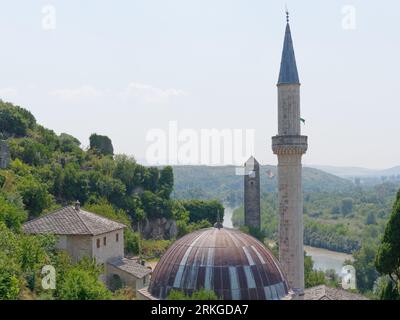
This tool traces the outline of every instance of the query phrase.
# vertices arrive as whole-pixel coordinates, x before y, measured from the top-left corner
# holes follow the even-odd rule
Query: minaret
[[[245,166],[244,185],[244,209],[245,225],[250,228],[260,230],[260,169],[259,164],[255,158],[252,155],[244,165]]]
[[[304,266],[303,231],[303,205],[302,182],[302,168],[301,159],[307,148],[307,137],[301,135],[300,121],[300,83],[296,63],[289,23],[289,16],[287,12],[287,22],[278,85],[278,135],[272,138],[272,150],[278,157],[278,188],[279,224],[279,259],[290,285],[300,299],[304,294]]]

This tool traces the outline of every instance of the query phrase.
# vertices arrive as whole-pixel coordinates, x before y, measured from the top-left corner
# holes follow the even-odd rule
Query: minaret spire
[[[281,64],[279,77],[278,84],[300,84],[295,56],[293,44],[289,22],[289,13],[286,8],[286,18],[287,22],[286,26],[284,42],[282,54]]]
[[[300,119],[300,86],[289,22],[289,14],[286,9],[286,17],[287,21],[278,85],[278,134],[272,138],[272,148],[278,159],[278,195],[279,227],[279,258],[290,285],[299,300],[304,295],[304,262],[303,239],[303,204],[302,181],[302,171],[301,158],[308,148],[307,137],[301,135]]]

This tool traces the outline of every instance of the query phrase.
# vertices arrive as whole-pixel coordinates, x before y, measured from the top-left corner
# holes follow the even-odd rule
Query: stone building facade
[[[244,213],[245,225],[251,228],[257,229],[259,230],[261,226],[260,217],[260,166],[256,159],[252,156],[244,165],[245,169],[244,180]]]
[[[58,238],[57,248],[61,250],[65,250],[72,258],[74,262],[81,260],[84,256],[94,258],[100,265],[111,259],[118,258],[122,258],[124,255],[124,237],[123,230],[115,230],[113,231],[97,235],[59,235]]]

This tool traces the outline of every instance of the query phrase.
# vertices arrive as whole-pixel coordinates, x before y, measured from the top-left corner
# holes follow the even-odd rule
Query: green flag
[[[304,118],[300,118],[300,121],[305,125],[306,120]]]

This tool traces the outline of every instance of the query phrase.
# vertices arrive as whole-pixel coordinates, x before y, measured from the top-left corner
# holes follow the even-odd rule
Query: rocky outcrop
[[[5,169],[8,167],[10,159],[10,154],[9,149],[8,142],[3,140],[0,140],[0,169]]]
[[[158,218],[156,219],[146,219],[142,225],[141,232],[143,237],[146,239],[162,240],[163,239],[168,240],[177,236],[178,230],[175,220],[163,218]]]

